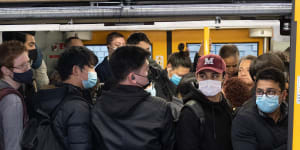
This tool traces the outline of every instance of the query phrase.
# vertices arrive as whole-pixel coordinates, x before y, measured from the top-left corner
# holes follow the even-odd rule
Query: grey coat
[[[21,141],[21,137],[23,130],[23,106],[21,98],[17,95],[13,94],[9,94],[1,99],[0,102],[0,149],[3,150],[21,150],[20,141]],[[0,80],[0,89],[4,88],[11,87],[9,84],[2,80]]]

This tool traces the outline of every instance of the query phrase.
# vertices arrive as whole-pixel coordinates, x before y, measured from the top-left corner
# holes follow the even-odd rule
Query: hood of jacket
[[[221,101],[217,102],[213,102],[209,100],[208,99],[208,98],[197,89],[196,88],[192,88],[188,94],[183,98],[184,103],[185,103],[190,100],[194,100],[198,102],[202,107],[206,117],[205,116],[206,123],[205,121],[206,127],[207,127],[211,128],[213,132],[212,131],[211,135],[214,140],[222,141],[222,138],[217,139],[218,135],[227,135],[226,138],[230,137],[230,135],[229,131],[224,131],[223,128],[230,129],[232,116],[232,111],[227,103],[227,102],[223,95],[221,97]],[[224,125],[226,124],[221,125],[222,120],[227,121],[227,124],[229,121],[229,124]]]
[[[46,88],[39,90],[36,95],[32,98],[32,103],[33,101],[34,108],[38,107],[40,108],[47,113],[51,113],[56,107],[65,97],[65,96],[70,94],[73,95],[82,95],[81,89],[70,84],[65,84],[59,84],[56,86],[49,86]]]
[[[7,88],[11,88],[13,87],[6,82],[2,80],[0,80],[0,89]]]
[[[147,99],[148,96],[150,96],[150,93],[146,92],[143,88],[135,86],[125,85],[117,85],[117,86],[108,91],[103,91],[103,92],[96,107],[100,107],[104,113],[116,118],[121,118],[131,114],[131,112],[135,110],[136,106]]]

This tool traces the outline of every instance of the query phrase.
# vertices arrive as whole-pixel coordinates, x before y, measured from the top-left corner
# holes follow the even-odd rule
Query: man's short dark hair
[[[92,51],[85,47],[76,47],[78,46],[69,48],[69,50],[62,53],[58,61],[57,67],[56,67],[58,72],[59,72],[62,82],[63,81],[67,80],[70,76],[72,74],[73,66],[77,66],[81,69],[83,69],[85,65],[86,66],[93,67],[98,63],[98,59],[97,57]]]
[[[141,32],[136,32],[138,33],[134,33],[129,36],[127,40],[127,44],[130,44],[135,45],[142,41],[147,43],[150,44],[151,44],[150,40],[148,39],[147,35]]]
[[[117,82],[123,81],[130,72],[135,71],[141,68],[145,62],[146,60],[150,55],[150,53],[139,47],[133,46],[125,46],[119,48],[114,52],[109,60],[109,63],[111,67],[113,75],[114,75],[115,81],[115,82],[119,83]]]
[[[24,43],[26,42],[26,35],[29,34],[33,36],[35,36],[35,32],[33,31],[12,31],[7,32],[3,32],[2,35],[2,39],[3,41],[7,41],[16,40],[21,42]]]
[[[252,60],[249,71],[252,79],[254,82],[255,80],[254,76],[255,77],[257,73],[258,72],[263,69],[269,67],[273,67],[278,69],[283,72],[284,72],[284,64],[279,57],[273,54],[269,53],[258,56],[253,62]]]
[[[236,57],[234,56],[239,56],[239,51],[237,47],[238,46],[232,45],[223,45],[220,49],[219,53],[219,57],[220,56],[224,59],[232,56]]]
[[[115,32],[111,32],[111,33],[107,35],[106,40],[106,44],[109,45],[110,45],[112,41],[116,38],[124,38],[124,37],[121,33]]]
[[[179,51],[181,52],[172,53],[169,57],[167,63],[167,64],[171,64],[173,69],[178,67],[181,66],[187,68],[191,68],[192,66],[192,65],[189,55],[189,51]]]
[[[69,47],[70,44],[72,40],[76,39],[77,40],[82,40],[80,38],[76,36],[72,36],[72,37],[67,38],[64,43],[65,47]]]
[[[259,80],[271,80],[277,83],[279,83],[279,86],[281,90],[285,90],[285,78],[283,72],[277,68],[272,67],[268,67],[268,68],[263,69],[258,72],[256,76],[256,85]]]

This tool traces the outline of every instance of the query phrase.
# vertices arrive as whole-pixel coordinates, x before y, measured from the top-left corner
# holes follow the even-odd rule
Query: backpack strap
[[[27,110],[23,95],[18,91],[16,89],[10,88],[4,88],[0,89],[0,101],[6,96],[10,94],[14,94],[18,96],[21,100],[23,107],[23,125],[25,125],[25,124],[28,120]]]
[[[205,115],[202,105],[200,104],[195,100],[189,100],[189,101],[185,103],[184,107],[189,108],[191,111],[192,109],[192,111],[200,121],[200,137],[202,138],[204,135],[204,131],[205,119]]]

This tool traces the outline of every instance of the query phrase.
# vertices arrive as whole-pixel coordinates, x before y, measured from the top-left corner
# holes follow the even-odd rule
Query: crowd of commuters
[[[76,36],[66,39],[65,44],[66,49],[61,55],[58,61],[54,72],[50,77],[50,83],[47,74],[47,68],[42,56],[42,51],[38,49],[36,45],[34,32],[3,32],[3,42],[0,47],[0,150],[42,149],[91,150],[95,149],[100,150],[283,150],[287,149],[288,125],[288,102],[289,49],[282,53],[269,53],[258,56],[247,56],[240,59],[239,50],[235,45],[226,45],[222,46],[218,55],[210,54],[204,56],[200,49],[193,64],[189,56],[189,52],[183,44],[179,44],[178,51],[169,55],[166,68],[162,68],[150,56],[151,40],[142,32],[133,33],[127,38],[120,33],[114,32],[107,35],[107,42],[108,54],[98,66],[98,58],[92,51],[85,47],[82,41]],[[49,148],[41,148],[45,142]],[[47,124],[40,120],[48,120]]]

